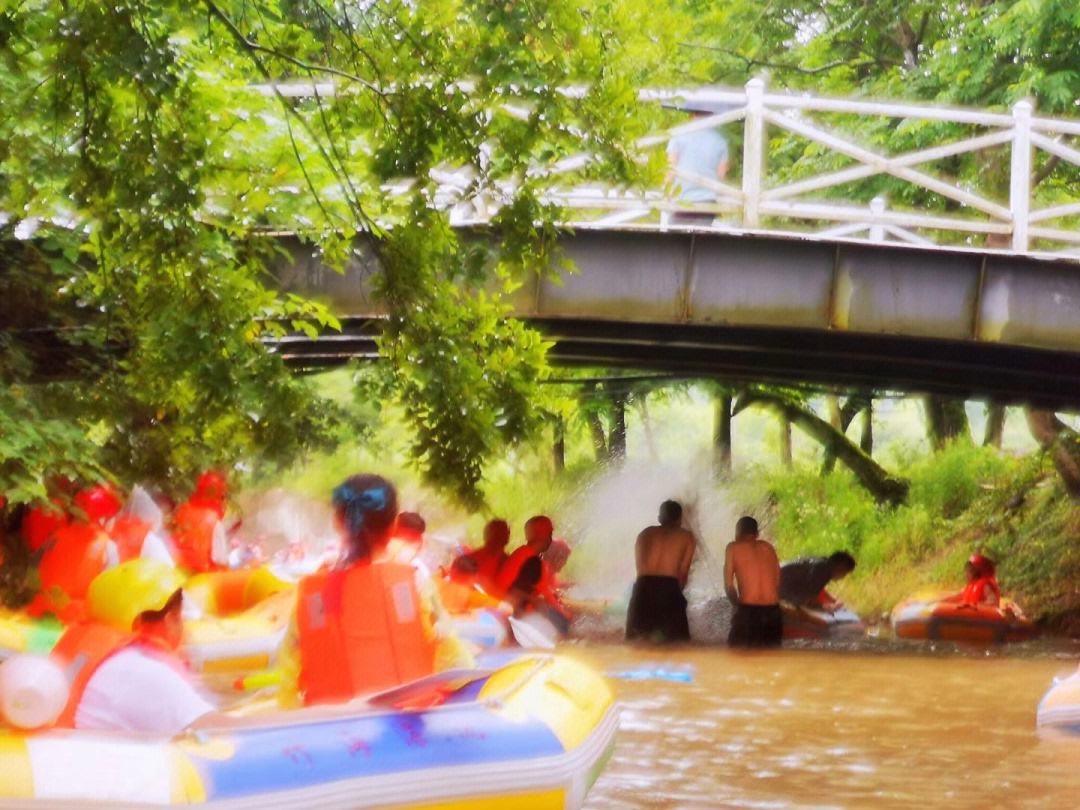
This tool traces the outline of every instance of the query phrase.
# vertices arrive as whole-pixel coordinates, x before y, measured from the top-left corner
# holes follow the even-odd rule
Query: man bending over
[[[728,640],[729,646],[748,647],[774,647],[780,645],[782,637],[782,623],[778,592],[780,575],[779,563],[773,545],[759,538],[758,523],[753,517],[745,516],[736,521],[735,540],[726,547],[724,574],[726,594],[735,608]]]
[[[781,567],[779,594],[781,599],[794,606],[822,610],[833,612],[842,607],[842,603],[831,595],[825,588],[832,582],[844,578],[856,568],[856,562],[853,556],[845,551],[838,551],[827,557],[813,557],[786,563]]]
[[[669,500],[660,505],[659,525],[648,527],[638,535],[635,550],[637,577],[632,593],[627,616],[626,636],[627,640],[644,639],[660,642],[688,641],[690,637],[686,613],[686,600],[683,594],[697,541],[691,532],[681,527],[682,508],[679,503]]]

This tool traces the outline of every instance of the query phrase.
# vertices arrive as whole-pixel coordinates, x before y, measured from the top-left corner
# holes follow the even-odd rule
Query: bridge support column
[[[1013,106],[1013,116],[1014,120],[1011,159],[1010,188],[1010,210],[1012,218],[1012,249],[1016,251],[1027,251],[1029,246],[1028,232],[1031,184],[1032,147],[1030,138],[1033,107],[1029,101],[1022,101]]]
[[[743,225],[748,228],[756,228],[760,226],[759,206],[762,187],[762,180],[764,165],[764,97],[765,81],[757,76],[746,84],[747,107],[744,132],[744,148],[742,172],[742,189],[744,202]]]

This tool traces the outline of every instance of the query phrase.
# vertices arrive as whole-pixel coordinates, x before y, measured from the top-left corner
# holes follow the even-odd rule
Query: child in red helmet
[[[181,566],[195,573],[215,570],[227,564],[229,551],[227,534],[224,522],[226,510],[227,482],[223,475],[213,470],[199,476],[194,494],[176,509],[172,517],[173,538],[176,544]]]
[[[987,557],[976,552],[969,559],[965,565],[965,572],[967,583],[963,591],[947,600],[958,602],[965,605],[999,607],[1001,599],[999,585],[996,579],[996,570],[995,563]]]

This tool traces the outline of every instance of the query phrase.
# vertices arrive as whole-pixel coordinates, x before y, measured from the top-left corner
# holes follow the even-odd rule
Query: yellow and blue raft
[[[527,656],[492,671],[458,674],[458,689],[439,707],[415,712],[384,708],[384,701],[282,712],[236,720],[245,725],[191,733],[171,740],[75,731],[51,731],[32,735],[0,731],[0,804],[4,807],[151,807],[191,804],[212,808],[298,808],[413,807],[436,808],[571,808],[580,806],[613,750],[618,715],[609,686],[599,675],[580,663],[558,656]]]
[[[1047,731],[1080,736],[1080,670],[1072,675],[1058,681],[1049,689],[1040,702],[1037,712],[1037,725],[1040,731]]]

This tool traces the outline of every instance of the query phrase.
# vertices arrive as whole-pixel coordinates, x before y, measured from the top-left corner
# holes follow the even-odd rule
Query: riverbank
[[[1004,592],[1017,600],[1029,615],[1047,629],[1080,636],[1080,509],[1068,496],[1051,466],[1040,455],[1014,456],[959,441],[937,453],[910,460],[905,471],[912,483],[907,504],[891,509],[877,505],[846,471],[838,470],[826,477],[812,467],[758,470],[733,482],[733,492],[746,509],[761,513],[784,559],[847,548],[860,560],[857,571],[834,589],[854,610],[872,619],[887,613],[895,603],[917,589],[936,586],[960,589],[964,560],[977,550],[998,561],[998,575]]]

